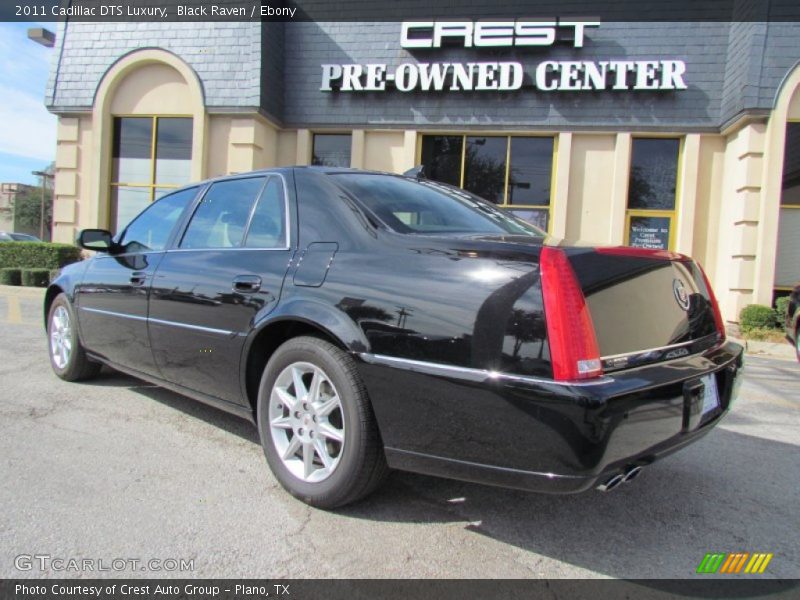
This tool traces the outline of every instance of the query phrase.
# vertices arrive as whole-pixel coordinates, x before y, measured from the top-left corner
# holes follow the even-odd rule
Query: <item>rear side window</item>
[[[211,248],[227,248],[241,246],[253,205],[265,181],[264,177],[223,181],[213,184],[203,198],[194,213],[181,242],[180,247],[184,249]]]
[[[245,246],[253,248],[274,248],[286,246],[284,189],[280,177],[270,177],[257,203],[246,237]]]
[[[507,234],[545,237],[544,232],[506,212],[499,210],[492,204],[468,192],[430,181],[419,182],[395,176],[367,174],[348,174],[332,174],[335,181],[369,209],[377,218],[395,232],[409,234]]]

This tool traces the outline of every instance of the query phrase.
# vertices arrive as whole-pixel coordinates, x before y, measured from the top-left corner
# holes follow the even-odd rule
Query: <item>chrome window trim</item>
[[[282,181],[284,193],[284,204],[285,222],[284,245],[264,248],[260,247],[247,247],[242,245],[233,247],[213,248],[181,248],[180,245],[199,206],[199,202],[195,207],[191,215],[180,233],[180,238],[176,240],[173,248],[164,249],[165,252],[181,252],[231,250],[264,250],[285,251],[291,249],[290,225],[290,207],[288,191],[288,183],[284,175],[278,172],[254,172],[238,177],[226,177],[208,182],[199,200],[201,202],[210,189],[216,184],[234,180],[263,177],[264,182],[251,208],[242,241],[244,244],[248,233],[253,214],[261,197],[268,183],[270,177],[279,177]]]
[[[358,353],[359,357],[367,363],[400,368],[407,368],[412,371],[441,376],[457,376],[461,378],[480,383],[491,381],[500,381],[542,384],[573,387],[578,387],[602,385],[612,383],[615,379],[605,376],[589,381],[560,381],[534,376],[517,375],[482,369],[471,368],[388,356],[368,353]]]
[[[79,307],[83,311],[110,316],[135,320],[155,323],[163,325],[189,329],[220,335],[230,336],[235,335],[242,335],[236,332],[189,324],[146,317],[87,307]]]

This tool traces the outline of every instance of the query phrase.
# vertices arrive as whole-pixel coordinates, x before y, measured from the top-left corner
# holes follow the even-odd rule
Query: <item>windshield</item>
[[[546,233],[532,225],[515,217],[511,213],[500,210],[495,205],[468,192],[446,185],[431,181],[416,181],[400,177],[388,175],[357,173],[337,173],[332,175],[337,183],[359,201],[392,231],[408,234],[504,234],[545,237]]]

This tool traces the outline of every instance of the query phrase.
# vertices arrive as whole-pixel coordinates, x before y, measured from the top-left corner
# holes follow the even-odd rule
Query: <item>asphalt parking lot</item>
[[[764,577],[800,578],[800,369],[795,362],[750,357],[740,399],[724,423],[698,443],[650,467],[634,482],[606,495],[595,491],[574,496],[537,495],[396,472],[380,491],[362,503],[333,514],[309,508],[285,494],[267,469],[255,428],[248,423],[175,394],[108,370],[91,383],[71,384],[60,381],[50,371],[41,321],[38,292],[3,290],[0,296],[0,462],[0,577],[80,576],[303,577],[476,577],[515,578],[544,577],[690,578],[707,552],[774,552]],[[41,554],[57,558],[194,560],[191,572],[60,572],[50,569],[17,570],[15,556]]]

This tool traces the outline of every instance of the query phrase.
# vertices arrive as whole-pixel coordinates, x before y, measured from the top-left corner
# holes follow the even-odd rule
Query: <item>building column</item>
[[[683,140],[682,157],[682,163],[679,167],[680,171],[680,186],[677,192],[677,211],[675,227],[677,227],[675,251],[691,256],[693,247],[695,214],[698,183],[698,168],[700,157],[700,134],[687,134]]]
[[[553,205],[551,209],[552,222],[550,228],[551,235],[560,238],[566,237],[570,165],[572,142],[572,133],[560,133],[557,139],[557,150],[555,164],[555,176],[553,180],[554,188],[551,198]]]
[[[753,123],[745,126],[729,138],[726,150],[724,198],[719,225],[719,249],[715,279],[711,284],[720,291],[720,307],[726,321],[737,322],[742,307],[754,302],[755,266],[759,224],[759,214],[762,192],[762,174],[765,125],[761,123]]]
[[[351,136],[351,168],[356,168],[363,169],[365,162],[365,131],[362,129],[353,129]]]
[[[277,133],[275,128],[260,117],[232,118],[229,142],[228,162],[227,173],[241,173],[275,166],[276,160]]]
[[[417,164],[417,141],[418,135],[416,130],[404,130],[404,144],[401,158],[397,167],[398,172],[402,173],[416,166]]]
[[[78,227],[78,182],[80,123],[78,118],[59,117],[57,129],[56,168],[55,177],[52,234],[52,240],[56,242],[69,243],[74,243]],[[97,226],[104,227],[106,224],[97,222]]]
[[[614,158],[614,169],[611,196],[611,208],[609,238],[610,243],[620,245],[624,243],[625,235],[625,220],[627,207],[630,172],[631,151],[632,137],[630,133],[618,133],[616,139]]]
[[[296,157],[296,164],[300,166],[311,164],[313,136],[309,129],[299,129],[297,132]]]

